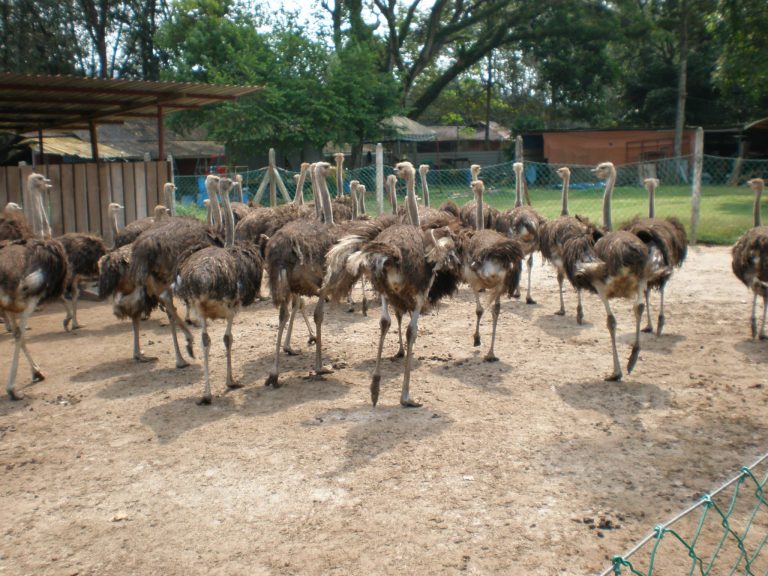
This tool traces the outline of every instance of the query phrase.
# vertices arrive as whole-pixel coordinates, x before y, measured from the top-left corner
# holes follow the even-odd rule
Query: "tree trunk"
[[[685,124],[685,110],[687,94],[687,71],[688,49],[688,29],[689,9],[687,0],[681,0],[679,51],[679,61],[678,86],[674,141],[674,156],[678,159],[680,176],[684,181],[687,180],[685,171],[681,163],[683,135]]]

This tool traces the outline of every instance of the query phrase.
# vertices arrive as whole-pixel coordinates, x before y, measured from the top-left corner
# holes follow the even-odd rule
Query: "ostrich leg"
[[[173,297],[171,293],[166,290],[159,296],[159,300],[164,304],[171,328],[175,354],[176,356],[176,368],[183,368],[189,366],[189,363],[185,361],[181,354],[178,342],[177,331],[177,325],[184,332],[187,344],[187,351],[192,358],[194,358],[192,343],[192,334],[186,326],[184,322],[179,316],[173,302]]]
[[[398,330],[399,348],[397,353],[392,358],[403,358],[405,354],[405,351],[402,334],[402,319],[403,313],[396,310],[395,314],[398,326]]]
[[[312,344],[316,342],[316,338],[313,332],[311,325],[308,318],[306,314],[304,301],[302,297],[299,297],[299,305],[301,313],[307,327],[309,333],[308,344]]]
[[[140,347],[140,340],[139,336],[140,326],[140,315],[132,317],[134,349],[133,356],[134,360],[141,362],[152,362],[157,360],[157,357],[145,356]]]
[[[599,295],[604,304],[607,315],[607,327],[610,334],[612,347],[613,361],[614,366],[613,373],[605,378],[606,381],[620,381],[623,375],[618,355],[616,343],[616,330],[617,324],[616,319],[610,307],[609,300],[602,294]]]
[[[648,293],[647,288],[643,287],[638,289],[634,307],[634,311],[636,322],[635,339],[630,356],[627,367],[628,374],[631,373],[635,366],[640,353],[640,327],[644,311],[643,296],[643,292]]]
[[[497,328],[497,324],[500,313],[500,299],[501,293],[499,292],[496,294],[492,295],[488,302],[493,304],[492,311],[492,339],[490,348],[484,358],[485,362],[494,362],[498,360],[494,352]]]
[[[381,361],[384,342],[386,335],[391,325],[391,319],[388,308],[388,302],[382,294],[381,301],[380,336],[377,353],[377,357],[375,369],[372,378],[370,389],[372,403],[375,408],[378,400],[380,390],[381,370]]]
[[[526,263],[527,265],[528,276],[527,281],[527,287],[526,304],[536,304],[536,301],[532,298],[531,293],[531,285],[533,262],[534,258],[532,253],[531,253]]]
[[[564,316],[565,312],[564,298],[563,289],[564,275],[562,271],[558,269],[557,274],[557,279],[559,288],[560,308],[555,314],[557,315]]]
[[[768,313],[768,295],[764,290],[763,295],[763,312],[760,330],[759,333],[759,337],[762,341],[767,339],[765,330],[766,322],[766,313]]]
[[[227,358],[227,375],[226,384],[227,388],[232,389],[242,388],[242,385],[232,377],[232,356],[231,352],[233,341],[232,330],[232,326],[235,314],[235,310],[229,309],[227,313],[227,324],[223,340],[225,345]]]
[[[400,404],[405,407],[419,407],[423,404],[418,403],[411,399],[409,389],[411,366],[413,351],[413,347],[417,336],[418,328],[418,321],[423,302],[418,298],[417,306],[411,313],[411,320],[406,331],[406,338],[407,348],[402,389],[401,394]]]
[[[647,318],[647,323],[645,327],[642,331],[648,333],[653,333],[654,331],[652,320],[652,314],[650,302],[650,290],[645,290],[645,298]],[[660,314],[661,317],[661,311]]]
[[[577,314],[576,316],[577,324],[582,325],[583,323],[584,317],[582,299],[582,291],[579,289],[577,289]]]
[[[76,281],[73,281],[72,288],[72,330],[77,330],[83,326],[78,322],[77,317],[77,310],[79,297],[81,292],[80,287],[79,281],[77,278]]]
[[[315,376],[319,377],[324,374],[328,374],[334,372],[330,368],[324,367],[322,363],[322,324],[324,317],[324,312],[325,296],[322,291],[319,294],[318,303],[315,308],[314,313],[314,319],[316,327],[316,348],[315,371]]]
[[[287,327],[285,338],[283,345],[283,351],[289,355],[298,355],[298,351],[294,350],[290,345],[294,320],[296,314],[300,307],[300,296],[294,294],[290,316]]]
[[[44,376],[40,370],[39,366],[34,362],[26,349],[24,339],[28,318],[35,309],[40,298],[32,298],[27,304],[19,320],[15,325],[13,331],[14,339],[15,343],[11,366],[9,373],[9,377],[6,389],[8,395],[11,400],[19,400],[24,397],[15,391],[15,382],[18,368],[19,352],[23,349],[27,358],[30,363],[34,382],[43,380]]]
[[[210,374],[209,373],[209,356],[211,341],[207,331],[207,320],[204,315],[200,315],[202,327],[201,332],[201,343],[203,355],[204,379],[204,392],[202,397],[197,402],[198,405],[207,405],[211,404]]]
[[[368,303],[366,293],[365,276],[361,280],[362,304],[362,315],[367,317],[368,313]]]
[[[660,288],[660,310],[658,318],[657,331],[657,336],[661,336],[665,324],[664,305],[664,298],[665,286],[663,283]]]
[[[279,322],[276,345],[275,358],[273,369],[269,374],[265,382],[265,386],[270,386],[274,388],[278,388],[279,362],[280,348],[283,332],[289,317],[287,301],[280,304],[279,315]]]
[[[757,336],[757,327],[756,312],[757,300],[758,296],[756,292],[753,292],[753,297],[751,317],[751,336],[754,340]]]
[[[476,328],[473,336],[474,340],[474,346],[477,347],[481,345],[481,340],[479,332],[479,328],[480,322],[484,312],[484,309],[480,301],[480,297],[478,292],[475,292],[476,306]]]
[[[62,294],[61,299],[64,305],[66,313],[65,319],[63,321],[63,326],[65,330],[69,333],[70,329],[69,325],[74,315],[73,310],[72,301],[68,300],[64,294]]]

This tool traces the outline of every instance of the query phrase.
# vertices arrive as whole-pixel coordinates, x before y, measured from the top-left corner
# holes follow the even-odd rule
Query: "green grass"
[[[702,189],[701,207],[698,240],[701,243],[730,245],[752,225],[753,192],[747,187],[710,186]],[[674,216],[680,219],[690,236],[691,210],[691,190],[689,186],[661,186],[657,192],[656,209],[658,217]],[[637,215],[647,215],[648,203],[646,190],[639,187],[616,187],[613,197],[613,222],[615,227]],[[570,190],[569,213],[587,216],[595,223],[601,223],[602,189]],[[529,188],[532,206],[546,218],[554,218],[559,215],[561,204],[560,190],[555,188]],[[450,198],[459,205],[471,199],[468,188],[463,186],[430,186],[431,205],[436,206]],[[514,207],[514,195],[506,192],[486,192],[485,201],[500,209]],[[176,209],[179,215],[193,216],[205,221],[206,210],[194,204],[179,204]],[[368,210],[375,213],[374,193],[369,191]],[[768,222],[768,212],[764,212],[764,217]]]

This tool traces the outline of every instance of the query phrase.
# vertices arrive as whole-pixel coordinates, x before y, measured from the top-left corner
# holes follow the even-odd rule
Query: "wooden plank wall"
[[[52,186],[47,203],[50,222],[55,235],[72,232],[94,233],[109,236],[110,232],[106,206],[111,202],[116,202],[126,207],[119,219],[121,225],[149,215],[157,203],[162,202],[162,188],[171,171],[167,161],[127,163],[91,163],[39,166],[35,169],[44,173],[51,181]],[[7,202],[15,202],[25,206],[25,213],[32,208],[26,198],[26,179],[33,170],[30,166],[0,166],[0,211]]]

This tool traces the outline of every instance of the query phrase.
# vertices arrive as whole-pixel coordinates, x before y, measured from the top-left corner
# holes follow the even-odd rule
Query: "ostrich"
[[[768,308],[768,226],[761,226],[760,204],[765,182],[762,178],[755,178],[746,182],[755,193],[753,208],[754,226],[741,236],[734,245],[732,251],[732,268],[734,273],[753,293],[753,298],[751,316],[751,335],[753,339],[758,337],[756,310],[758,296],[762,296],[763,304],[763,315],[759,332],[759,338],[763,341],[766,337],[765,327]]]
[[[97,280],[99,275],[98,262],[107,252],[107,247],[100,236],[81,233],[69,233],[58,237],[65,250],[68,260],[68,273],[65,294],[61,296],[67,310],[63,325],[66,331],[70,331],[70,321],[72,330],[77,330],[83,326],[77,321],[77,309],[80,292],[80,285],[81,281]],[[69,301],[66,296],[71,296]]]
[[[671,217],[663,219],[655,217],[655,193],[659,183],[658,179],[648,178],[643,180],[649,195],[649,217],[644,219],[636,218],[621,228],[638,236],[647,246],[653,275],[649,280],[645,295],[647,319],[647,324],[643,331],[653,333],[653,327],[650,303],[650,290],[656,288],[660,294],[660,308],[657,326],[657,336],[661,336],[665,324],[664,305],[664,293],[665,287],[673,272],[674,268],[682,266],[687,254],[687,237],[684,226],[677,218]]]
[[[463,205],[459,210],[459,218],[464,225],[471,228],[478,228],[476,220],[476,216],[478,212],[476,206],[476,200],[473,199]],[[485,203],[482,211],[485,219],[482,227],[486,229],[491,229],[495,228],[496,219],[499,213],[496,209]],[[478,180],[478,176],[481,169],[480,165],[474,164],[470,168],[471,181],[474,182]],[[454,211],[452,206],[444,204],[441,208],[442,211],[453,214]]]
[[[219,191],[224,205],[225,247],[210,246],[194,252],[185,259],[180,259],[174,287],[176,293],[195,308],[202,323],[201,338],[204,368],[204,392],[197,404],[211,404],[211,393],[209,371],[210,338],[207,329],[207,320],[226,319],[227,323],[224,339],[227,359],[227,369],[226,386],[231,389],[241,387],[232,377],[231,347],[233,342],[232,323],[239,307],[251,304],[258,295],[262,273],[262,259],[258,248],[250,243],[234,244],[234,217],[229,198],[232,180],[223,177],[219,181]]]
[[[425,207],[430,208],[430,203],[429,192],[427,182],[427,174],[431,167],[427,164],[420,165],[418,170],[419,172],[421,182],[422,190],[423,203]]]
[[[643,313],[643,295],[651,275],[646,245],[636,236],[626,231],[612,231],[611,218],[611,199],[616,179],[616,171],[613,163],[605,162],[598,165],[593,171],[599,178],[606,180],[603,203],[603,222],[605,233],[596,243],[592,236],[578,236],[568,240],[563,249],[563,258],[568,278],[577,289],[586,289],[597,294],[605,306],[607,317],[607,325],[611,338],[614,368],[612,373],[604,379],[618,382],[623,376],[616,345],[616,320],[609,303],[612,298],[635,298],[634,311],[636,322],[635,340],[627,366],[627,372],[631,373],[638,359],[640,348],[640,325]]]
[[[317,375],[328,372],[322,365],[322,343],[321,328],[324,312],[324,295],[320,292],[325,272],[325,255],[334,243],[332,229],[334,221],[329,195],[325,184],[330,165],[325,162],[320,162],[315,165],[313,178],[321,197],[316,197],[315,202],[322,202],[325,223],[317,220],[303,220],[290,222],[275,232],[266,244],[265,263],[268,270],[270,289],[273,303],[279,310],[279,321],[276,344],[274,365],[265,382],[266,386],[278,387],[280,347],[284,330],[289,318],[289,306],[296,307],[301,296],[319,296],[314,313],[316,328],[316,348],[315,371]]]
[[[16,203],[10,202],[6,204],[0,217],[0,241],[26,239],[32,237],[33,234],[23,214],[23,209]]]
[[[536,304],[531,295],[531,282],[533,263],[533,253],[539,249],[539,231],[545,220],[532,208],[523,204],[523,163],[517,162],[512,165],[516,175],[516,195],[515,208],[511,210],[505,210],[497,215],[495,222],[496,230],[518,240],[523,248],[524,254],[528,256],[526,261],[527,269],[527,283],[526,304]],[[515,292],[515,296],[519,296],[519,289]]]
[[[578,236],[593,235],[597,233],[593,225],[586,219],[580,216],[569,216],[568,197],[570,177],[570,170],[566,167],[562,167],[557,170],[558,175],[562,180],[562,206],[560,216],[556,219],[543,222],[539,232],[539,243],[543,258],[553,264],[557,272],[557,279],[559,288],[560,308],[555,314],[561,316],[565,315],[565,308],[563,292],[563,282],[566,275],[565,264],[563,258],[563,248],[567,240]],[[582,291],[577,287],[577,324],[583,324]]]
[[[411,320],[406,332],[407,348],[400,402],[404,407],[417,407],[421,405],[410,397],[410,377],[413,348],[417,334],[419,316],[424,308],[436,302],[444,293],[443,286],[437,291],[435,281],[439,272],[448,270],[456,267],[455,247],[452,234],[446,229],[421,231],[414,188],[411,184],[415,172],[410,162],[400,162],[396,167],[398,174],[407,179],[407,203],[410,221],[414,224],[396,224],[385,229],[372,241],[365,243],[359,252],[350,258],[349,266],[354,269],[362,266],[381,297],[382,308],[376,366],[371,381],[370,390],[373,406],[377,404],[380,391],[382,351],[385,337],[391,324],[389,313],[390,303],[399,315],[410,312]]]
[[[242,185],[243,181],[242,175],[236,173],[232,188],[234,189],[239,201],[231,202],[230,203],[235,225],[249,214],[251,210],[248,206],[245,199]]]
[[[132,245],[129,274],[135,289],[127,298],[136,300],[126,305],[138,307],[146,299],[158,299],[165,309],[171,328],[177,368],[182,368],[190,365],[182,356],[178,343],[176,327],[180,327],[184,333],[187,343],[187,351],[193,358],[192,335],[179,316],[174,305],[171,285],[178,258],[183,254],[221,243],[218,233],[196,219],[174,219],[145,231]],[[206,189],[213,190],[218,181],[218,176],[209,175],[206,180]],[[210,198],[211,204],[215,206],[214,214],[220,214],[215,193]]]
[[[45,377],[40,368],[33,360],[26,346],[25,335],[28,319],[39,303],[46,300],[60,297],[63,293],[67,277],[67,256],[61,243],[57,240],[29,238],[20,240],[10,241],[0,244],[0,308],[13,334],[15,343],[6,391],[10,399],[17,400],[24,396],[14,391],[20,351],[23,351],[31,367],[33,382],[43,381]],[[50,185],[50,181],[40,174],[33,173],[26,179],[30,197],[34,194],[41,196]],[[36,208],[43,205],[38,203]]]
[[[164,222],[170,217],[170,209],[163,205],[156,205],[153,211],[153,216],[148,217],[133,221],[125,226],[121,229],[117,231],[117,223],[114,218],[110,220],[113,230],[113,250],[122,246],[131,244],[141,233],[157,224]]]
[[[476,327],[474,335],[474,346],[480,346],[479,324],[484,311],[480,299],[480,293],[483,289],[488,292],[487,305],[492,307],[493,326],[491,345],[483,360],[490,362],[498,360],[494,352],[497,323],[500,312],[500,298],[504,290],[511,294],[518,285],[520,277],[520,264],[524,254],[521,243],[495,230],[484,230],[483,199],[484,183],[480,180],[472,181],[472,188],[476,203],[478,230],[469,233],[468,237],[462,243],[462,278],[473,290],[476,302]]]

